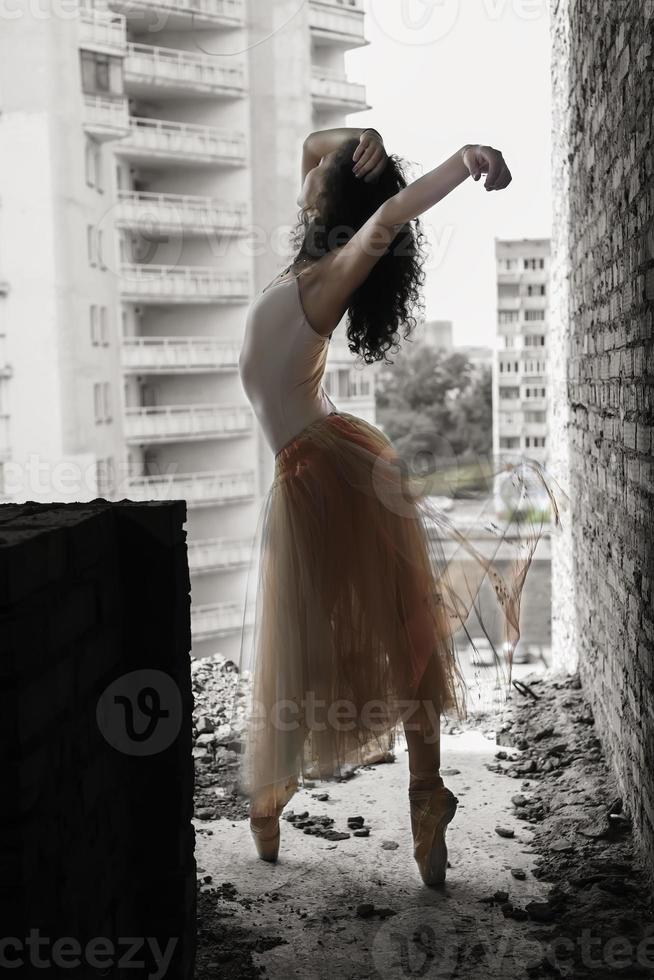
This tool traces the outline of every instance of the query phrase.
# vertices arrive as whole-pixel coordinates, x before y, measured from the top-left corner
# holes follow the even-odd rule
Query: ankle
[[[444,782],[437,768],[429,771],[410,771],[409,793],[433,790],[444,787]]]

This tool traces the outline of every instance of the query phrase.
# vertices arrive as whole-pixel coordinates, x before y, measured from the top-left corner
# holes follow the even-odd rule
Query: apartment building
[[[311,129],[345,124],[347,114],[368,108],[364,87],[346,78],[345,53],[365,42],[362,0],[310,0],[289,17],[288,4],[266,0],[86,0],[77,8],[40,17],[27,11],[2,23],[0,53],[0,500],[186,499],[194,656],[220,651],[236,659],[248,614],[243,605],[248,565],[261,499],[272,473],[272,458],[241,388],[236,368],[248,302],[288,261],[287,230],[297,208],[302,140]],[[325,384],[337,405],[374,420],[374,377],[357,370],[341,338],[330,350]]]
[[[550,239],[500,240],[496,239],[495,247],[497,279],[497,340],[493,376],[493,452],[506,459],[528,457],[546,466],[547,460],[547,410],[548,388],[547,349],[550,265]]]

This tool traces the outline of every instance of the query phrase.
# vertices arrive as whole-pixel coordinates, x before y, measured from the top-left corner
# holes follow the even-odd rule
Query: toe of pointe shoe
[[[280,833],[279,822],[277,819],[274,827],[268,827],[260,828],[254,827],[250,822],[250,830],[259,857],[263,860],[270,862],[275,862],[278,857],[280,841]]]
[[[446,827],[455,814],[458,799],[449,790],[445,792],[436,792],[428,801],[412,802],[411,811],[414,834],[414,855],[423,883],[429,886],[443,884],[446,878],[447,858],[448,853],[445,838]]]

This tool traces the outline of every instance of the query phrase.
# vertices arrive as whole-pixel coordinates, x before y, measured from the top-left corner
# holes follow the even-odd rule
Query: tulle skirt
[[[244,615],[253,625],[242,632],[241,667],[251,670],[252,685],[239,779],[242,791],[251,799],[251,813],[262,817],[279,812],[306,776],[327,780],[393,746],[398,728],[409,720],[418,700],[428,699],[431,712],[463,719],[467,712],[467,694],[476,677],[464,675],[454,638],[473,610],[482,620],[478,602],[484,581],[495,603],[493,651],[497,692],[506,691],[510,681],[511,657],[519,636],[520,595],[542,526],[490,525],[492,547],[480,552],[467,534],[456,527],[428,494],[431,473],[411,473],[381,429],[347,412],[336,411],[310,424],[276,455],[273,481],[263,500],[253,544]],[[558,504],[538,464],[525,464],[549,496],[558,523]],[[521,493],[529,492],[523,464],[510,472]],[[496,556],[511,543],[509,571],[500,572]],[[508,567],[505,552],[500,566]]]

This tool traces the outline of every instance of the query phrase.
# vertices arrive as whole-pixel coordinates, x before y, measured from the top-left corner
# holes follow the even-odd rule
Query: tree
[[[460,352],[448,352],[420,342],[407,345],[396,355],[392,366],[380,373],[377,386],[377,419],[404,459],[417,460],[423,454],[444,464],[446,460],[459,465],[474,464],[490,456],[492,449],[492,375],[489,366],[477,371],[467,356]]]

